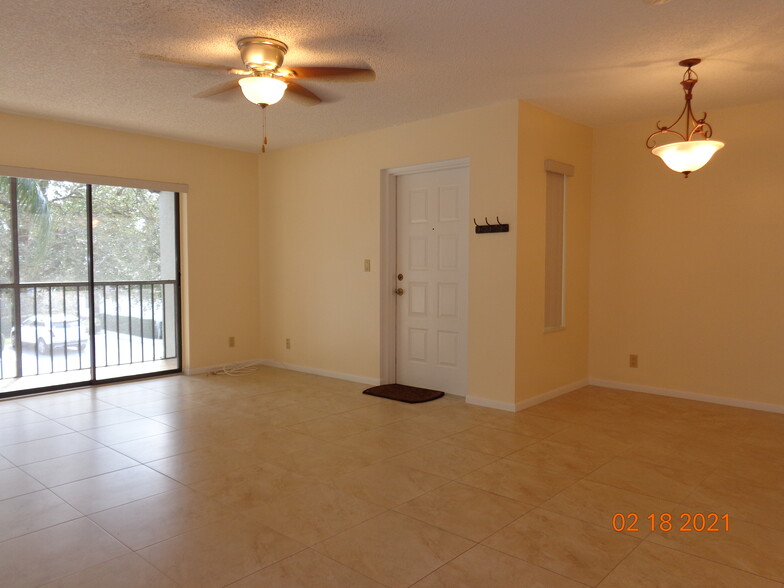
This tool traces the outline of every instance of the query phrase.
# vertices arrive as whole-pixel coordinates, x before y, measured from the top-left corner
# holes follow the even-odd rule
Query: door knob
[[[399,295],[397,296],[401,296],[404,294],[405,290],[402,288],[398,288],[395,290],[395,294]]]

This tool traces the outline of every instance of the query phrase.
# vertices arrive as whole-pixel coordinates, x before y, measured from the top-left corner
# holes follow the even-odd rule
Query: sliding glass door
[[[111,186],[92,186],[93,267],[94,297],[96,324],[96,371],[98,379],[114,378],[143,372],[172,370],[179,368],[178,337],[178,295],[177,196],[174,192],[158,192],[142,189]]]
[[[143,189],[26,178],[0,177],[0,395],[35,389],[46,389],[179,370],[178,194]]]

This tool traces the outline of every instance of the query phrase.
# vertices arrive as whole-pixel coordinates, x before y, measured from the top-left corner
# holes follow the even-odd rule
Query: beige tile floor
[[[145,587],[201,586],[270,587],[626,587],[784,587],[784,415],[593,387],[584,388],[516,414],[474,407],[453,396],[416,406],[361,395],[362,385],[264,367],[249,376],[181,376],[0,401],[0,565],[2,586]],[[729,530],[681,532],[682,516],[728,514]],[[650,528],[649,516],[672,515],[674,528]],[[638,516],[637,530],[613,531],[613,515],[627,522]]]

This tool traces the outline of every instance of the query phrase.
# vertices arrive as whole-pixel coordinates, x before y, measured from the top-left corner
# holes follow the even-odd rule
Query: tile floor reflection
[[[456,396],[414,406],[360,394],[364,385],[261,366],[248,376],[177,376],[0,401],[0,565],[3,586],[120,587],[462,587],[659,587],[688,586],[784,588],[784,415],[588,386],[516,414],[469,406]],[[680,531],[681,514],[729,514],[729,530]],[[636,514],[638,530],[613,530],[613,516]],[[672,515],[673,530],[660,526],[664,513]],[[614,519],[628,527],[630,516]]]

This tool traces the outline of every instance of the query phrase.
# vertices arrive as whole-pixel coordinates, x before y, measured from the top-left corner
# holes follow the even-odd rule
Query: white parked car
[[[36,346],[38,353],[49,353],[50,348],[61,347],[78,347],[80,351],[84,350],[90,337],[87,318],[80,320],[78,316],[55,313],[51,315],[44,315],[30,316],[22,321],[20,331],[22,344],[30,344]],[[10,334],[11,340],[15,342],[15,329],[12,327]]]

